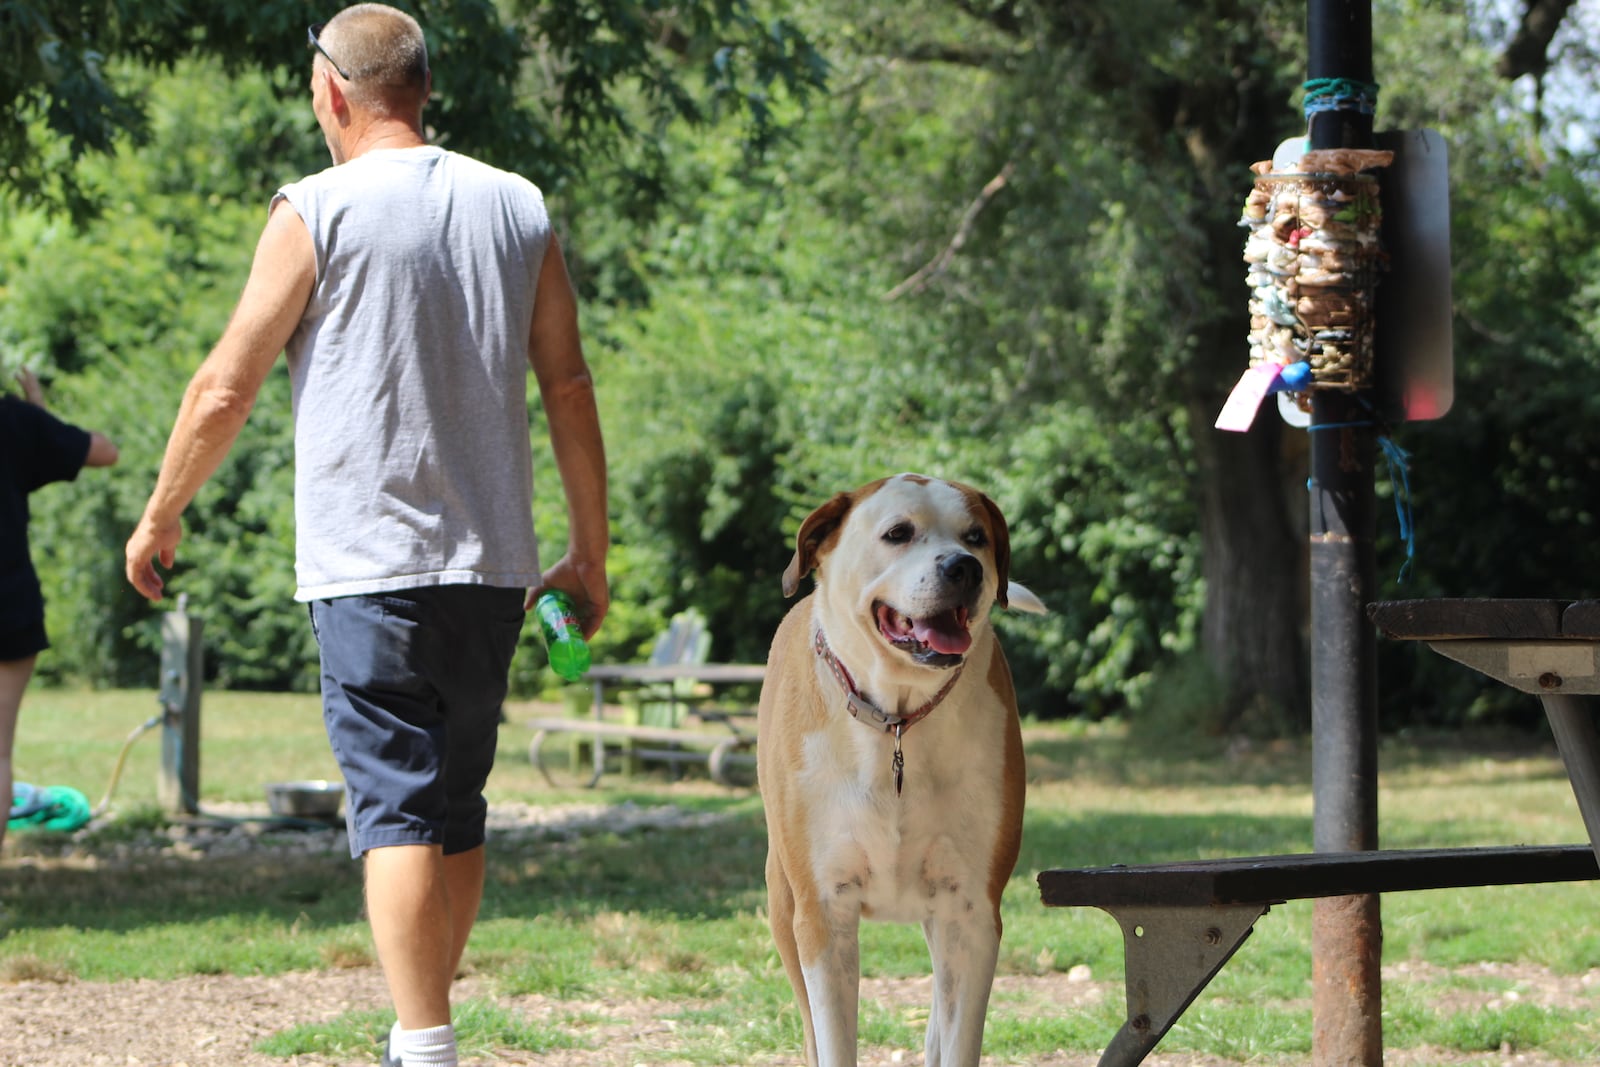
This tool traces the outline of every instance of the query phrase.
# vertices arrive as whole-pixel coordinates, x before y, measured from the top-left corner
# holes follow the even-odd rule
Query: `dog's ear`
[[[987,515],[994,555],[997,581],[996,604],[1003,609],[1009,606],[1008,595],[1010,555],[1009,530],[1005,517],[993,500],[979,491],[977,496]]]
[[[810,514],[802,524],[796,538],[796,551],[782,577],[782,586],[785,597],[792,597],[797,592],[801,580],[816,567],[826,542],[835,535],[854,501],[854,495],[850,493],[839,493]]]

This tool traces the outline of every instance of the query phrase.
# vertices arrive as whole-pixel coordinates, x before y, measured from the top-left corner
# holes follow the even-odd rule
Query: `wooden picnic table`
[[[710,663],[661,665],[639,664],[596,665],[582,676],[594,686],[596,708],[603,704],[604,689],[609,684],[616,688],[640,687],[685,680],[695,681],[714,686],[763,682],[766,671],[766,664],[746,663]]]
[[[1446,598],[1376,603],[1368,611],[1379,632],[1393,639],[1425,642],[1434,651],[1513,688],[1539,697],[1567,773],[1593,849],[1600,857],[1600,736],[1596,729],[1594,696],[1600,695],[1600,600]]]
[[[551,778],[542,761],[542,744],[551,734],[575,734],[588,738],[592,747],[593,773],[587,786],[596,786],[605,772],[606,739],[622,744],[643,743],[673,747],[651,750],[652,754],[681,761],[705,761],[713,779],[729,785],[731,768],[753,763],[754,730],[740,722],[752,718],[752,710],[724,711],[702,707],[692,708],[692,714],[704,723],[724,726],[728,732],[610,722],[605,719],[607,689],[615,695],[688,681],[711,688],[763,682],[766,671],[764,663],[711,663],[707,664],[613,664],[593,666],[582,678],[593,686],[591,719],[538,719],[528,723],[537,731],[530,745],[530,759],[549,782]]]
[[[1600,876],[1600,735],[1595,722],[1600,691],[1600,601],[1456,598],[1375,603],[1367,609],[1373,625],[1388,639],[1424,642],[1436,652],[1541,700],[1590,839],[1586,843],[1544,847],[1513,846],[1296,854],[1043,871],[1038,877],[1042,903],[1054,907],[1094,906],[1109,912],[1123,928],[1127,984],[1125,1022],[1101,1055],[1100,1067],[1135,1067],[1147,1055],[1251,933],[1256,921],[1274,905],[1294,899],[1454,887],[1588,880]]]

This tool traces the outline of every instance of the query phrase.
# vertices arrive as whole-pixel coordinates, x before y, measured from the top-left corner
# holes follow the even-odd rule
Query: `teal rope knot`
[[[1320,78],[1306,81],[1301,87],[1306,91],[1302,109],[1308,121],[1316,114],[1331,111],[1355,111],[1369,115],[1375,113],[1379,91],[1379,84],[1343,78]]]

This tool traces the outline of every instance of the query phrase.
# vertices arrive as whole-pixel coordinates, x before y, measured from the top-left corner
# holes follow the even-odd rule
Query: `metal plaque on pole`
[[[1376,348],[1374,391],[1377,408],[1389,422],[1433,420],[1445,416],[1453,403],[1453,310],[1450,251],[1451,237],[1448,149],[1437,130],[1380,131],[1376,136],[1378,148],[1394,152],[1393,162],[1379,173],[1383,209],[1382,241],[1389,267],[1377,289]]]

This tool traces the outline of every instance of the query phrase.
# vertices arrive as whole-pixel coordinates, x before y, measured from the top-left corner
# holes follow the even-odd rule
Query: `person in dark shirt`
[[[33,672],[38,653],[48,647],[41,589],[31,559],[28,538],[29,494],[51,482],[73,481],[84,466],[105,467],[115,463],[119,452],[111,440],[99,432],[83,430],[56,418],[46,410],[41,385],[32,373],[24,369],[16,376],[24,398],[0,393],[0,793],[10,810],[12,791],[12,749],[22,696]],[[0,843],[5,837],[5,821],[0,819]]]

